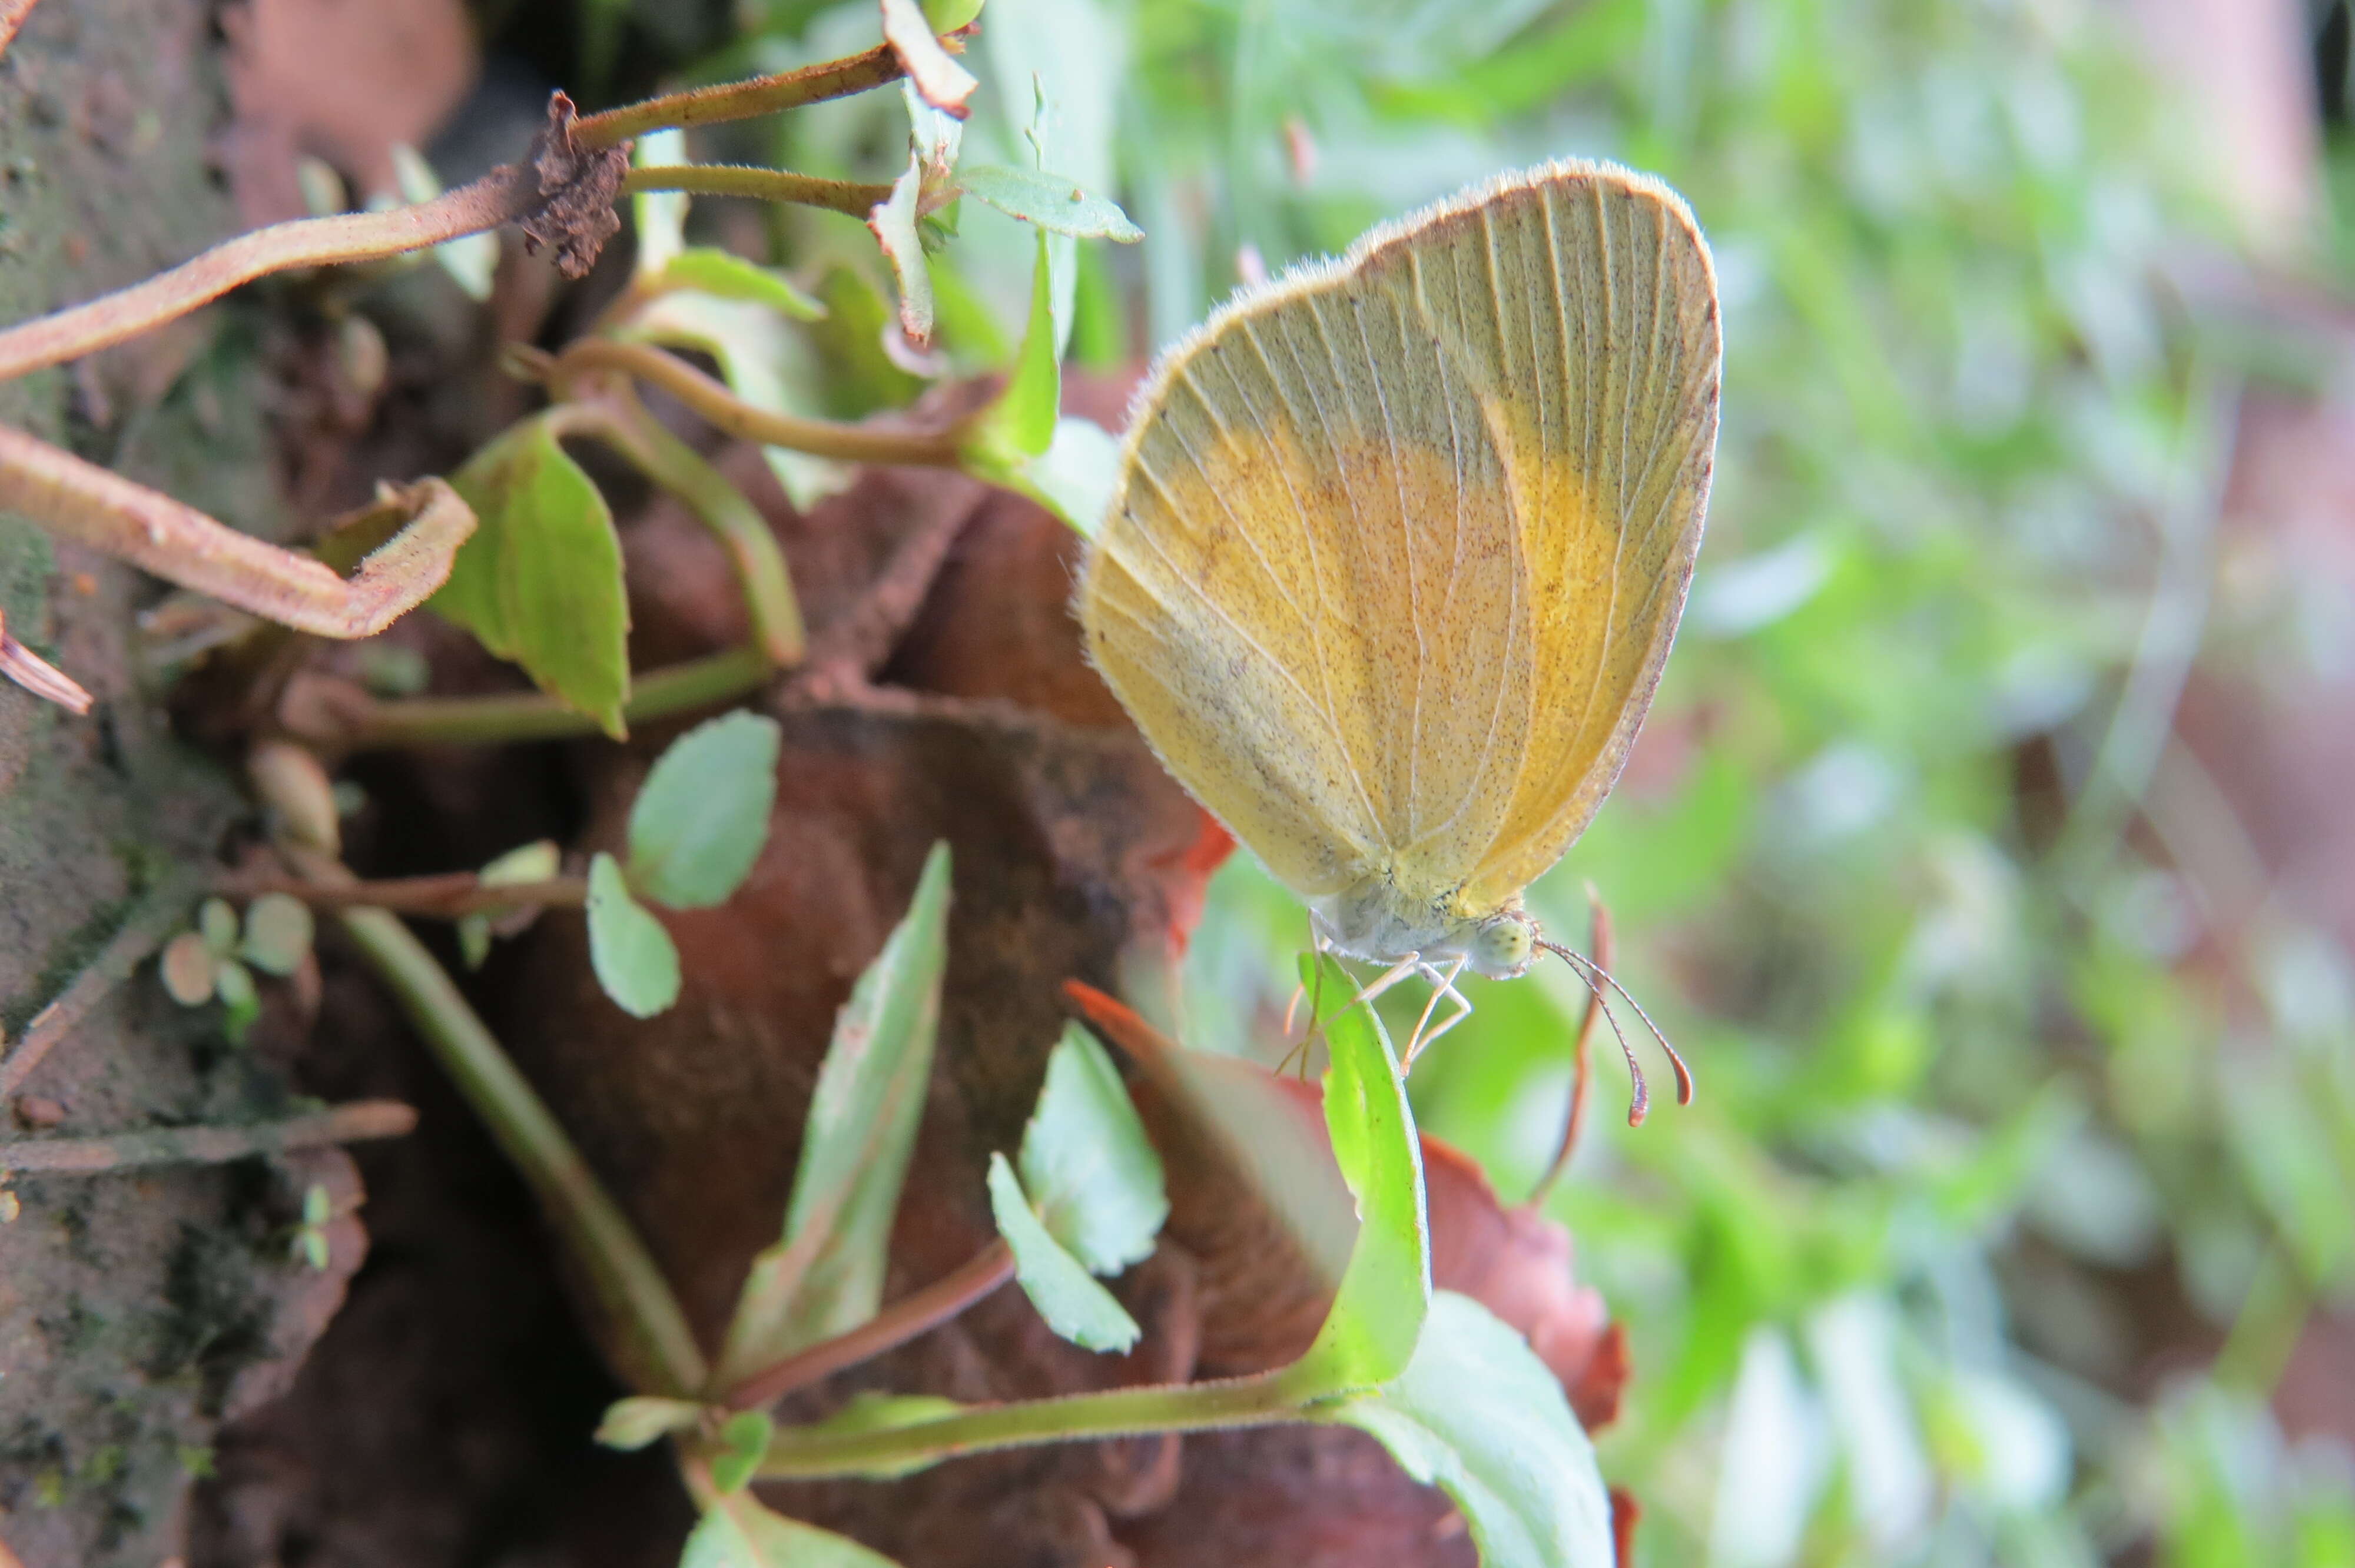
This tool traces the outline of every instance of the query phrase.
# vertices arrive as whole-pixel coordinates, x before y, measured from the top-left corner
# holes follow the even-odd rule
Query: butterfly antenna
[[[1633,995],[1616,979],[1593,960],[1563,946],[1540,938],[1538,945],[1568,961],[1592,989],[1598,980],[1615,992],[1632,1008],[1669,1061],[1677,1083],[1678,1105],[1690,1105],[1695,1094],[1695,1080],[1688,1065],[1665,1034]],[[1615,1033],[1619,1029],[1614,1016],[1610,1019]]]
[[[1648,1115],[1649,1099],[1647,1081],[1619,1022],[1610,1008],[1608,995],[1592,977],[1573,963],[1572,971],[1589,990],[1595,1008],[1609,1025],[1625,1057],[1632,1082],[1632,1095],[1628,1121],[1631,1127],[1640,1126]],[[1567,959],[1571,956],[1566,949],[1541,940],[1538,945]]]

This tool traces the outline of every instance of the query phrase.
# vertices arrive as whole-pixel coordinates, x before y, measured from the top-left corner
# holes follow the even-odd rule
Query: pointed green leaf
[[[697,726],[670,745],[652,769],[632,807],[628,826],[628,883],[644,896],[673,908],[709,908],[727,900],[748,874],[767,838],[774,796],[782,730],[773,719],[739,710]]]
[[[694,1401],[652,1396],[628,1396],[609,1405],[593,1437],[602,1446],[627,1451],[645,1447],[667,1434],[694,1427],[701,1418],[705,1407]]]
[[[1126,1352],[1141,1336],[1139,1327],[1115,1298],[1052,1235],[1031,1207],[1014,1171],[1002,1154],[993,1153],[987,1180],[993,1212],[1000,1233],[1015,1255],[1018,1282],[1051,1330],[1060,1337],[1087,1350]]]
[[[1050,1054],[1042,1088],[1025,1133],[1020,1153],[1021,1182],[1046,1230],[1091,1273],[1113,1275],[1148,1255],[1168,1212],[1162,1167],[1118,1071],[1103,1049],[1084,1027],[1073,1022]]]
[[[683,249],[667,263],[661,275],[665,287],[694,289],[720,299],[756,303],[795,320],[813,321],[825,315],[825,307],[795,286],[782,273],[714,247],[695,247]]]
[[[756,1256],[729,1330],[722,1381],[739,1379],[801,1348],[857,1328],[878,1310],[891,1227],[930,1078],[945,959],[951,864],[947,845],[940,842],[930,853],[907,914],[858,980],[839,1015],[811,1106],[782,1241]]]
[[[597,719],[616,738],[624,733],[621,712],[628,689],[626,641],[628,616],[619,543],[603,496],[542,420],[525,421],[485,448],[451,478],[453,486],[477,514],[479,527],[458,552],[450,578],[430,602],[437,611],[474,632],[493,653],[519,662],[543,690]]]
[[[1431,1300],[1428,1326],[1402,1374],[1379,1391],[1340,1403],[1322,1418],[1359,1427],[1380,1439],[1411,1478],[1444,1488],[1460,1509],[1476,1545],[1482,1568],[1601,1568],[1614,1562],[1610,1502],[1590,1443],[1566,1402],[1559,1381],[1516,1331],[1470,1298],[1441,1290]]]
[[[677,951],[662,923],[633,898],[620,865],[611,855],[601,852],[591,860],[586,911],[592,967],[602,988],[615,1003],[637,1018],[650,1017],[667,1009],[677,999],[681,980]]]
[[[1082,238],[1099,238],[1124,244],[1141,241],[1145,235],[1114,201],[1088,193],[1074,182],[1043,171],[992,164],[967,165],[960,167],[956,179],[963,191],[1015,217],[1050,231]]]
[[[891,1560],[845,1537],[778,1514],[761,1504],[748,1491],[735,1491],[712,1499],[685,1546],[679,1568],[899,1568]]]
[[[1358,1003],[1342,1009],[1323,1024],[1332,1060],[1323,1086],[1326,1117],[1334,1153],[1359,1211],[1359,1229],[1328,1317],[1309,1351],[1284,1375],[1303,1395],[1382,1383],[1401,1374],[1414,1351],[1431,1298],[1431,1276],[1421,1150],[1401,1075],[1385,1030],[1371,1007]],[[1358,988],[1338,963],[1327,958],[1324,991],[1347,997]],[[1315,982],[1315,959],[1302,959],[1303,983]]]

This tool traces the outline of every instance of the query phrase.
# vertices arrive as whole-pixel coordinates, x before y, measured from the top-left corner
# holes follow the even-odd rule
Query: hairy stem
[[[22,513],[50,534],[103,552],[184,587],[298,630],[347,640],[373,635],[426,599],[446,580],[456,550],[476,527],[474,513],[448,484],[432,477],[396,493],[390,503],[409,513],[412,521],[363,560],[356,575],[346,579],[322,563],[239,532],[186,505],[16,429],[0,425],[0,506]]]
[[[14,1094],[50,1051],[80,1023],[104,996],[129,976],[187,916],[198,886],[194,876],[179,872],[145,895],[95,960],[80,971],[62,993],[33,1017],[14,1050],[0,1061],[0,1099]]]
[[[619,372],[661,387],[725,433],[741,439],[847,461],[956,468],[960,461],[958,429],[919,430],[874,424],[854,425],[768,412],[740,400],[728,387],[666,351],[646,344],[588,338],[568,346],[547,369],[550,392],[561,397],[574,377],[602,372]]]
[[[339,747],[359,751],[438,744],[485,745],[579,736],[603,733],[596,720],[536,692],[493,696],[427,698],[374,704],[358,719],[327,737]],[[633,726],[730,701],[758,690],[774,672],[764,652],[746,646],[635,676],[623,715]]]
[[[634,166],[624,177],[621,188],[623,195],[659,191],[680,191],[698,195],[741,196],[815,207],[864,219],[874,207],[890,198],[891,185],[825,178],[763,167],[720,164]]]
[[[576,143],[587,147],[613,147],[649,131],[670,127],[687,128],[757,116],[865,91],[892,82],[904,74],[904,69],[890,45],[880,45],[864,53],[783,73],[665,95],[586,117],[576,123],[573,133]]]
[[[782,1396],[903,1344],[954,1318],[996,1290],[1016,1274],[1012,1251],[1001,1239],[948,1276],[891,1304],[858,1329],[805,1349],[743,1379],[722,1396],[722,1402],[735,1409],[750,1409],[771,1404]]]
[[[603,441],[656,485],[677,496],[709,527],[728,551],[745,598],[751,640],[776,668],[799,664],[806,652],[806,632],[785,560],[764,518],[733,482],[651,416],[634,395],[623,387],[575,405],[560,405],[550,416]]]
[[[766,1478],[798,1478],[858,1474],[996,1449],[1064,1441],[1255,1425],[1309,1419],[1309,1407],[1281,1385],[1279,1372],[1219,1382],[1120,1389],[983,1407],[907,1425],[854,1434],[823,1435],[783,1430],[773,1439],[758,1473]]]
[[[99,1137],[0,1141],[0,1173],[28,1172],[55,1173],[93,1172],[172,1163],[210,1164],[328,1145],[404,1136],[413,1129],[418,1117],[412,1107],[394,1100],[356,1102],[323,1112],[258,1124],[152,1129]]]
[[[400,254],[493,228],[538,209],[545,200],[530,173],[503,165],[476,181],[420,205],[277,224],[233,238],[139,284],[0,332],[0,381],[85,355],[171,321],[250,281],[287,269],[367,260]]]

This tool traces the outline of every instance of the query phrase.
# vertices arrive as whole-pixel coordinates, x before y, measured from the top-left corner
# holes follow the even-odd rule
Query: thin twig
[[[224,880],[215,889],[224,896],[242,900],[271,894],[288,895],[325,910],[370,906],[412,916],[456,919],[471,915],[528,907],[581,907],[587,902],[587,879],[567,876],[512,884],[484,883],[477,873],[460,872],[329,885],[302,878],[264,874]]]
[[[194,876],[181,871],[147,894],[94,961],[81,970],[60,995],[33,1017],[13,1052],[0,1062],[0,1100],[14,1094],[56,1044],[75,1028],[112,988],[123,981],[186,918],[197,884]]]
[[[889,45],[880,45],[864,53],[783,73],[670,94],[585,117],[574,125],[575,143],[586,147],[613,147],[649,131],[671,127],[687,128],[757,116],[865,91],[900,79],[905,69]]]
[[[432,477],[396,493],[390,503],[409,511],[414,520],[365,559],[348,579],[319,562],[239,532],[185,504],[16,429],[0,425],[0,506],[24,514],[48,532],[132,563],[153,574],[282,624],[323,637],[351,639],[372,636],[434,592],[446,580],[455,551],[476,527],[473,510],[443,482]]]
[[[372,704],[348,724],[315,738],[355,752],[439,744],[485,745],[572,737],[603,733],[596,720],[537,692],[475,697],[425,698]],[[732,701],[759,690],[775,672],[763,652],[747,645],[634,677],[631,695],[623,711],[625,722],[633,726]]]
[[[1527,1211],[1537,1212],[1571,1164],[1581,1139],[1589,1107],[1592,1079],[1591,1049],[1603,1010],[1602,991],[1589,987],[1585,1010],[1575,1036],[1572,1087],[1561,1134],[1553,1158],[1521,1206]],[[1591,884],[1588,888],[1592,929],[1590,943],[1593,963],[1607,973],[1614,961],[1614,932],[1610,913]]]
[[[975,503],[941,509],[939,515],[904,538],[880,573],[848,609],[836,617],[818,635],[805,667],[794,677],[787,692],[787,701],[834,697],[862,688],[885,663],[926,601],[946,558],[975,514]]]
[[[847,424],[770,412],[741,401],[725,386],[675,355],[648,344],[592,338],[574,343],[557,356],[547,371],[550,394],[562,397],[574,378],[602,372],[618,372],[658,386],[724,432],[741,440],[786,448],[846,461],[953,468],[960,465],[961,431],[956,426],[925,431],[877,424]]]
[[[420,205],[277,224],[237,237],[140,284],[0,332],[0,381],[85,355],[171,321],[250,281],[284,270],[381,259],[488,229],[537,210],[547,202],[530,172],[502,164],[481,179]]]
[[[770,1404],[785,1394],[900,1346],[953,1319],[1002,1287],[1016,1273],[1012,1250],[1002,1240],[993,1244],[953,1273],[896,1302],[857,1329],[805,1349],[743,1379],[722,1398],[733,1409],[752,1409]]]
[[[815,207],[865,219],[874,207],[890,198],[891,185],[831,179],[758,166],[717,164],[634,166],[622,180],[623,195],[674,190],[696,195],[737,196]]]
[[[389,1099],[351,1103],[323,1112],[258,1124],[149,1129],[101,1137],[0,1141],[0,1172],[85,1173],[173,1163],[218,1164],[256,1155],[272,1155],[309,1148],[405,1136],[416,1126],[417,1113],[408,1105]]]

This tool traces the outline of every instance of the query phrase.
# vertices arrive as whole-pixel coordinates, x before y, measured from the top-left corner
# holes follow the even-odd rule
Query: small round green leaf
[[[261,1014],[258,992],[250,970],[234,959],[216,958],[214,981],[217,995],[225,1007],[224,1032],[233,1044],[242,1044],[249,1029]]]
[[[227,900],[218,897],[206,899],[199,909],[197,927],[208,946],[217,955],[226,957],[233,955],[238,948],[240,924],[234,908]]]
[[[314,934],[314,919],[307,905],[288,894],[275,893],[260,895],[247,908],[244,923],[244,938],[239,954],[244,960],[270,974],[284,977],[294,973],[311,950]]]
[[[749,873],[768,834],[782,734],[776,721],[740,710],[701,725],[677,740],[655,764],[633,806],[628,827],[630,884],[647,898],[674,908],[710,907],[727,900]]]
[[[600,852],[591,862],[586,910],[592,966],[601,986],[617,1005],[636,1017],[649,1017],[666,1010],[677,999],[681,980],[677,951],[661,923],[632,897],[620,865],[611,855]]]

